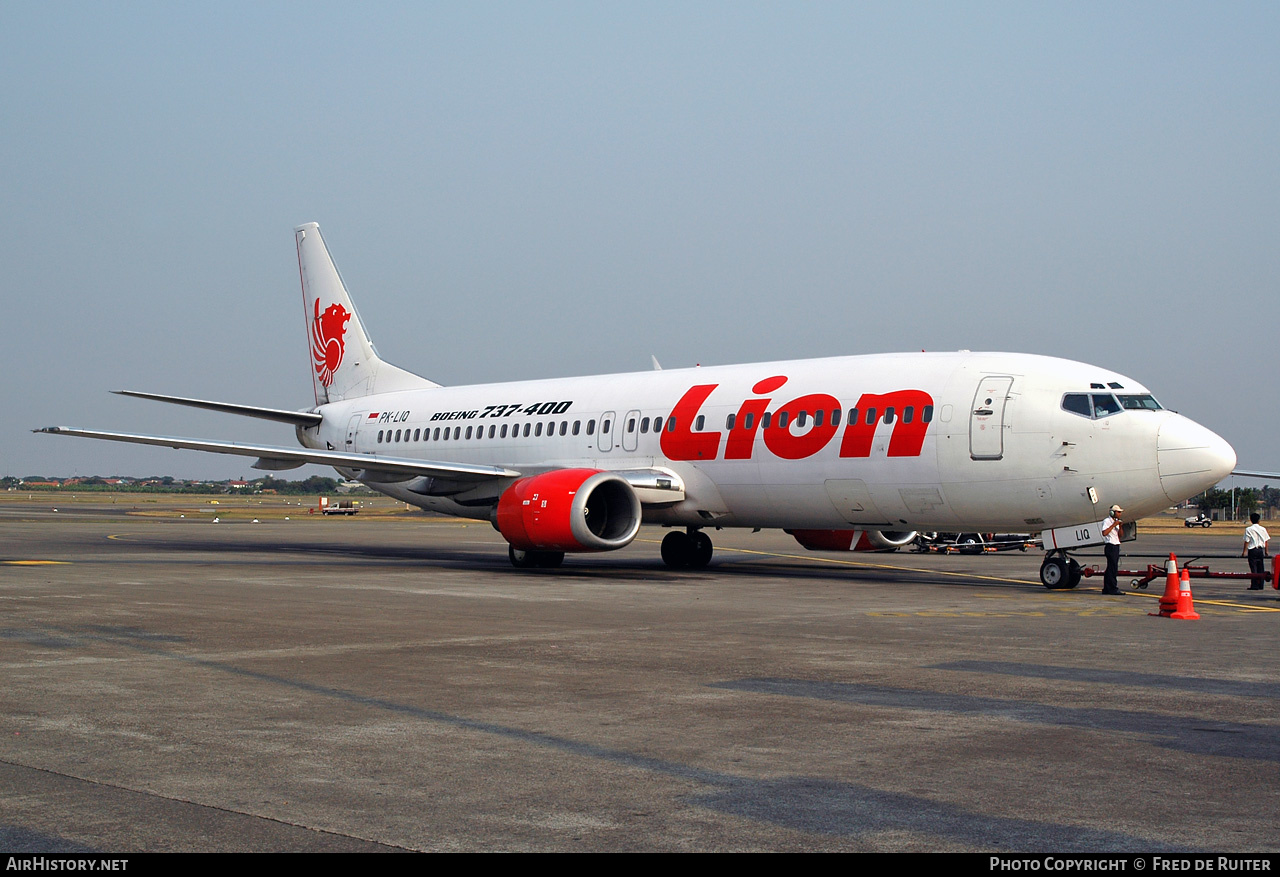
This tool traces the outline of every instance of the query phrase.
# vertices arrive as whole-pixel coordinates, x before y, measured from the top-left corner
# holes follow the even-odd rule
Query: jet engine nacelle
[[[804,548],[811,550],[842,551],[872,551],[893,550],[912,543],[917,535],[917,531],[845,530],[787,530]]]
[[[575,552],[616,550],[627,546],[637,535],[641,521],[641,504],[631,485],[617,474],[597,469],[563,469],[519,479],[502,494],[497,504],[495,526],[515,549],[526,550]]]

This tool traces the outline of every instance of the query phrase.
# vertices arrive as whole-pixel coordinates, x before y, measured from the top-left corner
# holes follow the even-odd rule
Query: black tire
[[[706,567],[712,558],[714,549],[711,539],[701,530],[688,535],[691,541],[692,551],[690,556],[689,569],[702,569]]]
[[[1068,582],[1067,589],[1075,589],[1079,584],[1083,575],[1083,571],[1079,563],[1073,559],[1068,559]]]
[[[978,536],[971,534],[962,534],[957,541],[959,553],[970,555],[982,554],[982,547]]]
[[[557,568],[562,565],[565,556],[565,552],[527,550],[515,549],[514,546],[509,546],[509,559],[513,566],[519,569],[546,568]]]
[[[689,568],[693,553],[693,544],[688,534],[682,531],[675,530],[668,533],[661,542],[661,555],[665,564],[672,569],[684,569]]]
[[[565,552],[559,551],[540,551],[532,553],[535,555],[535,565],[539,568],[550,569],[559,568],[563,563],[565,556]]]
[[[1070,571],[1067,563],[1064,559],[1055,557],[1045,559],[1040,569],[1040,579],[1045,588],[1052,590],[1063,590],[1071,588],[1070,579]]]

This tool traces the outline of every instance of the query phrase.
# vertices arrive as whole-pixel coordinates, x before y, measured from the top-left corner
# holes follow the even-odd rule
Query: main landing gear
[[[1082,569],[1078,562],[1068,557],[1064,551],[1058,551],[1047,554],[1040,569],[1040,579],[1045,588],[1052,590],[1063,590],[1076,588],[1082,577]]]
[[[691,529],[687,532],[674,530],[666,535],[661,544],[661,555],[664,562],[673,569],[701,569],[707,566],[713,555],[713,545],[709,537],[699,529]]]
[[[536,568],[558,568],[563,562],[566,553],[559,551],[551,551],[521,550],[509,545],[509,558],[513,566],[523,569]]]

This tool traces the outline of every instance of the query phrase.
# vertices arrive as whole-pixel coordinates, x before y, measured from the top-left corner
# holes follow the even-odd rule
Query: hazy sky
[[[893,350],[992,349],[1045,353],[1108,366],[1148,384],[1162,401],[1226,436],[1245,467],[1280,469],[1273,386],[1280,321],[1280,3],[568,3],[250,4],[0,3],[0,297],[5,309],[0,474],[254,476],[249,460],[32,435],[31,427],[59,425],[294,444],[291,428],[108,395],[122,387],[293,409],[312,401],[292,227],[317,220],[384,358],[445,384],[646,369],[654,353],[666,367]]]

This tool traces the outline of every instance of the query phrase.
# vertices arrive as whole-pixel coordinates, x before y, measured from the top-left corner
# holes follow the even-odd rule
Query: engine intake
[[[635,492],[626,480],[614,473],[593,469],[563,469],[517,480],[500,496],[496,510],[496,528],[515,549],[576,552],[617,550],[628,545],[637,535],[641,521],[641,505]]]

